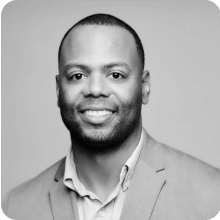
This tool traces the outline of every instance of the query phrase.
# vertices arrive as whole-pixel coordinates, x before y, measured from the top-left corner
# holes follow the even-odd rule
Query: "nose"
[[[105,75],[101,73],[91,73],[88,80],[87,79],[87,83],[84,88],[83,93],[85,97],[90,96],[96,97],[100,97],[101,96],[106,97],[110,96],[110,89],[108,85],[107,80]]]

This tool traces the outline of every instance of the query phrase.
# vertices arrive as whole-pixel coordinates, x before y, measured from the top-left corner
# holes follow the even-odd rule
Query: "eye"
[[[124,77],[121,73],[116,72],[112,72],[109,76],[111,78],[116,80],[121,79]]]
[[[86,78],[86,76],[80,73],[79,73],[72,75],[71,78],[73,81],[80,81]]]

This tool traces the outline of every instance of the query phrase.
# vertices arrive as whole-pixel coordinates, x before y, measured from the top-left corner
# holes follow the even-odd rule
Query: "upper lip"
[[[116,109],[111,107],[104,106],[98,105],[100,106],[90,106],[82,107],[78,109],[79,112],[83,112],[91,110],[92,111],[102,111],[106,110],[107,111],[116,112]]]

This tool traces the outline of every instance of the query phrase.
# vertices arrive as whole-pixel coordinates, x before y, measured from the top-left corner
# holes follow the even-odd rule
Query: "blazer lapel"
[[[55,177],[55,181],[53,186],[50,191],[50,196],[52,211],[53,212],[54,220],[79,220],[77,201],[76,193],[67,187],[63,184],[63,176],[64,164],[66,163],[62,163],[59,168]]]
[[[165,171],[163,153],[158,143],[151,138],[147,133],[145,133],[143,145],[141,154],[136,166],[130,185],[128,189],[125,201],[120,220],[131,220],[135,219],[142,220],[142,219],[146,220],[150,219],[154,208],[160,193],[165,183]]]
[[[132,220],[136,219],[141,220],[149,220],[151,216],[156,203],[160,193],[165,183],[165,169],[163,153],[159,143],[155,141],[144,131],[144,137],[142,150],[134,171],[134,173],[129,187],[127,193],[125,202],[122,211],[120,220]],[[54,184],[50,191],[50,196],[51,204],[54,220],[79,220],[77,201],[76,193],[68,188],[63,184],[63,177],[65,164],[65,160],[63,160],[56,174]]]

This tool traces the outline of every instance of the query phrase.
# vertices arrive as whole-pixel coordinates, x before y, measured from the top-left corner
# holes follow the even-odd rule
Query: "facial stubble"
[[[77,114],[81,114],[77,110],[77,106],[69,104],[64,99],[60,97],[62,101],[60,103],[60,108],[62,119],[65,125],[69,131],[71,136],[72,141],[82,148],[80,149],[95,154],[106,154],[118,150],[124,144],[122,144],[130,135],[135,129],[138,125],[141,119],[141,110],[142,100],[140,94],[136,94],[129,103],[124,102],[119,105],[113,104],[117,107],[117,111],[113,117],[117,118],[116,122],[112,123],[111,125],[103,124],[92,124],[94,131],[88,135],[83,128],[81,122],[77,118]],[[108,106],[108,98],[102,98],[97,101],[104,103]],[[96,98],[89,98],[85,101],[88,103],[97,102]],[[102,130],[107,126],[112,126],[107,133],[103,133]]]

